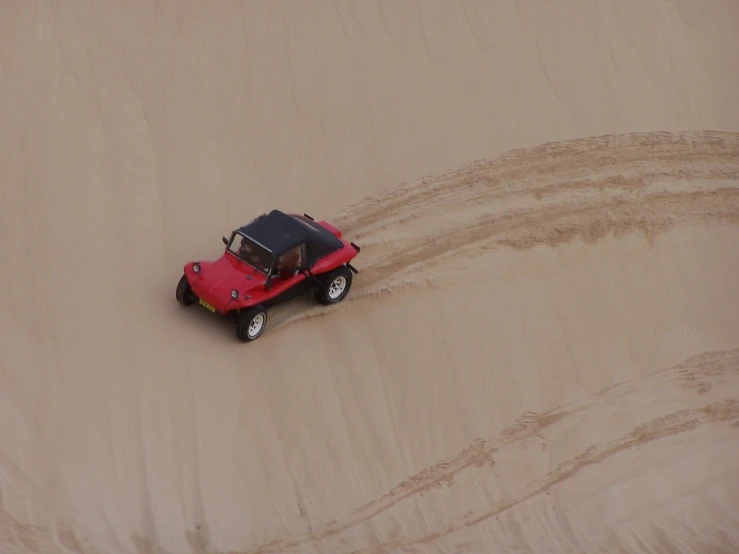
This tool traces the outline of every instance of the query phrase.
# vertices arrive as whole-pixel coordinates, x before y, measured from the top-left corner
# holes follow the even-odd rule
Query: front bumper
[[[188,281],[193,292],[198,299],[200,305],[212,313],[218,313],[225,316],[228,313],[230,304],[234,301],[229,295],[225,300],[219,295],[215,295],[209,290],[203,279],[200,275],[190,272],[187,276]]]

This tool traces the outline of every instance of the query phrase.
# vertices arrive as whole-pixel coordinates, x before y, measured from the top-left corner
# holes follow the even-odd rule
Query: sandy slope
[[[560,2],[262,2],[240,3],[3,2],[0,11],[0,280],[5,296],[0,313],[0,553],[206,553],[737,552],[739,547],[739,74],[736,70],[739,11],[732,0]],[[273,310],[269,332],[250,346],[235,342],[233,329],[198,309],[182,310],[173,297],[184,261],[220,255],[220,235],[273,206],[330,219],[363,247],[350,299],[330,310],[304,300]]]

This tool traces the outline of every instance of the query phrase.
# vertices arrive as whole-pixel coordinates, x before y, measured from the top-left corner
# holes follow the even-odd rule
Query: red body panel
[[[233,310],[252,306],[274,298],[307,278],[302,272],[288,280],[275,276],[271,277],[269,290],[265,290],[266,275],[226,250],[221,257],[214,261],[199,261],[200,270],[197,274],[192,270],[193,261],[184,264],[184,273],[195,295],[215,308],[218,312],[224,315]],[[324,221],[318,223],[339,238],[343,244],[343,248],[318,260],[310,270],[315,275],[320,275],[350,261],[356,256],[357,252],[351,244],[343,239],[339,230]],[[231,292],[234,288],[239,293],[236,299],[232,299]]]
[[[338,238],[341,238],[341,232],[326,221],[321,221],[316,223],[319,223],[317,224],[329,231],[333,234]]]
[[[194,293],[200,298],[214,307],[219,312],[224,314],[231,310],[245,305],[246,296],[255,291],[263,291],[266,280],[266,276],[228,251],[215,261],[200,262],[200,273],[195,273],[192,268],[192,262],[187,263],[184,268],[184,273]],[[239,298],[233,299],[230,292],[235,288],[239,293]]]

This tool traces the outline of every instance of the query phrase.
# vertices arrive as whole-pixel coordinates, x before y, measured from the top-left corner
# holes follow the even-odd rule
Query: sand
[[[581,2],[130,2],[3,2],[0,8],[0,255],[0,553],[154,554],[358,553],[735,553],[739,546],[739,11],[732,0]],[[222,235],[272,207],[331,221],[362,247],[350,296],[336,307],[320,307],[309,297],[272,310],[266,333],[252,344],[237,342],[233,327],[198,307],[181,308],[173,295],[185,261],[220,256]]]

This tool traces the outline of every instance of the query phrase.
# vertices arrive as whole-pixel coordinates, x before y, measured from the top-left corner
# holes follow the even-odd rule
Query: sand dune
[[[685,395],[671,389],[688,389],[700,395],[710,394],[715,385],[723,386],[735,379],[739,369],[739,351],[709,353],[692,358],[677,366],[654,372],[640,379],[626,381],[592,395],[585,400],[550,412],[525,414],[493,440],[478,439],[457,455],[442,461],[407,479],[380,497],[360,507],[350,519],[320,527],[297,539],[269,544],[256,551],[283,550],[336,535],[362,525],[368,526],[366,534],[372,534],[370,520],[396,507],[401,502],[415,495],[428,495],[427,503],[439,509],[447,505],[447,521],[439,521],[435,531],[422,536],[391,540],[387,531],[379,547],[359,550],[363,552],[381,552],[391,548],[425,544],[499,517],[524,503],[532,503],[539,495],[550,495],[553,488],[567,480],[585,480],[583,474],[590,470],[587,488],[599,488],[615,484],[619,472],[626,473],[628,478],[641,481],[640,487],[655,486],[642,482],[654,480],[656,467],[642,467],[638,474],[626,471],[610,459],[618,457],[625,451],[658,441],[679,449],[679,440],[668,440],[714,422],[729,422],[739,417],[739,403],[733,398],[710,402],[706,397],[686,402]],[[683,408],[651,419],[631,429],[623,415],[639,409],[646,410],[656,390],[669,391],[668,397],[679,397]],[[523,536],[517,536],[502,524],[494,524],[495,543],[518,542],[546,550],[551,550],[553,539],[561,545],[565,536],[551,537],[540,529],[523,530]],[[617,526],[609,529],[589,529],[590,540],[580,546],[603,551],[639,548],[619,533]],[[456,491],[455,482],[465,472],[478,474],[464,477],[463,483],[485,483],[501,498],[489,504]],[[554,511],[562,506],[550,501],[543,506],[545,522],[539,524],[561,529],[562,534],[577,543],[571,522],[562,521]],[[634,520],[661,503],[654,496],[671,497],[674,491],[650,491],[653,495],[628,506],[627,518]],[[615,503],[603,510],[608,520],[623,519],[625,507]],[[598,436],[598,442],[585,446],[576,440],[586,433]],[[529,464],[525,484],[516,477],[517,465]],[[459,503],[459,513],[449,518],[450,497]],[[556,441],[559,445],[554,459],[546,454],[547,445]],[[578,483],[568,483],[562,494],[577,495]],[[616,487],[639,491],[635,483],[617,483]],[[450,550],[465,548],[457,544],[446,544]],[[723,524],[734,527],[737,521],[729,518]],[[515,476],[508,488],[504,482],[509,475]],[[581,511],[596,504],[591,498]],[[723,470],[734,469],[728,460]],[[589,466],[605,467],[608,473]],[[718,524],[727,514],[719,513]],[[340,545],[330,545],[328,549],[335,550]],[[729,437],[736,431],[729,430],[725,436]],[[444,493],[432,494],[443,487]],[[388,516],[388,529],[393,527]],[[570,542],[563,549],[574,547]],[[582,525],[588,517],[577,522]]]
[[[5,2],[0,8],[0,276],[5,298],[0,313],[0,553],[161,554],[532,552],[733,553],[739,551],[739,90],[737,62],[739,11],[733,2],[509,2],[295,2],[191,3],[157,2]],[[268,332],[251,345],[236,342],[232,327],[204,310],[177,306],[173,292],[186,260],[219,256],[222,235],[272,206],[328,219],[363,247],[348,300],[328,309],[305,298],[271,310]]]

